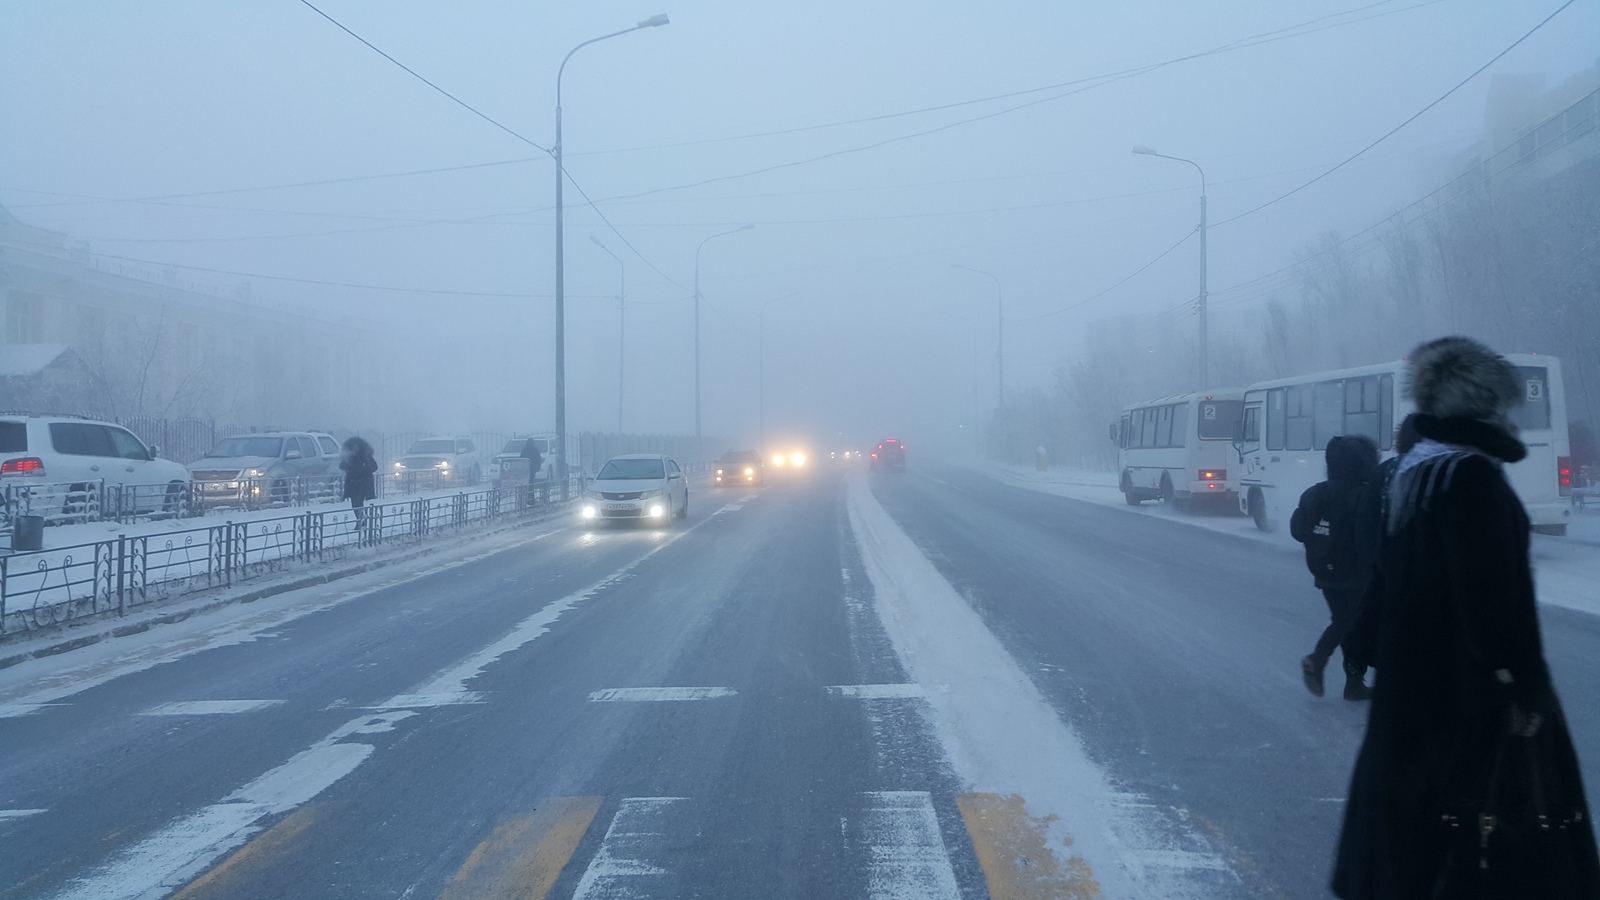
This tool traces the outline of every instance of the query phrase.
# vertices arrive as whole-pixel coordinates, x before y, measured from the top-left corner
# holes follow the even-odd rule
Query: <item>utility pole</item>
[[[1209,388],[1207,305],[1208,301],[1207,274],[1208,249],[1207,244],[1207,200],[1206,177],[1202,167],[1192,160],[1163,154],[1144,146],[1134,146],[1132,153],[1146,155],[1187,163],[1195,167],[1201,178],[1200,219],[1198,228],[1200,245],[1200,271],[1197,309],[1200,335],[1199,342],[1200,386],[1202,390]]]

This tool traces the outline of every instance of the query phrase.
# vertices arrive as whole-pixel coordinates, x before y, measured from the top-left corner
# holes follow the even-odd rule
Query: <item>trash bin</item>
[[[42,551],[44,522],[44,517],[36,515],[19,515],[13,518],[14,524],[12,538],[12,552]]]

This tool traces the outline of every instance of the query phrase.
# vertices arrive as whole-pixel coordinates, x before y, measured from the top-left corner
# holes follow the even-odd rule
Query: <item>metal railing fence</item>
[[[102,615],[125,615],[147,604],[202,590],[229,586],[291,567],[344,559],[353,549],[420,540],[491,522],[527,515],[562,504],[576,494],[575,486],[541,483],[367,504],[360,511],[345,507],[310,509],[292,514],[238,522],[228,521],[164,533],[126,535],[72,546],[0,556],[0,636]]]

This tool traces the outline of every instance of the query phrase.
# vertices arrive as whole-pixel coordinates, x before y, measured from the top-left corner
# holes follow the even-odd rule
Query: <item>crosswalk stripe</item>
[[[46,812],[46,809],[0,809],[0,821],[11,819],[18,819]]]
[[[545,800],[533,812],[509,817],[496,826],[491,835],[477,846],[440,896],[440,900],[460,900],[485,897],[514,897],[520,900],[543,900],[567,864],[600,808],[603,797],[558,797]]]
[[[1101,897],[1101,890],[1085,860],[1075,854],[1060,862],[1049,845],[1048,822],[1028,814],[1023,799],[1015,794],[1004,796],[992,793],[966,793],[957,795],[956,801],[993,900],[1077,900]]]
[[[573,900],[632,900],[643,897],[674,896],[679,876],[668,867],[666,858],[672,849],[671,824],[678,807],[686,801],[680,797],[624,798],[610,825],[599,849],[585,871],[573,895]]]
[[[908,791],[867,792],[862,816],[854,823],[856,841],[867,850],[868,896],[874,900],[960,900],[961,896],[940,830],[938,818],[929,793]]]

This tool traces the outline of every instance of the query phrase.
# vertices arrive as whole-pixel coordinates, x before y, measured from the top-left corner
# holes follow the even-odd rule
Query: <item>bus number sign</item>
[[[1537,379],[1528,379],[1525,383],[1525,401],[1530,403],[1541,402],[1545,399],[1545,384],[1543,380]]]

